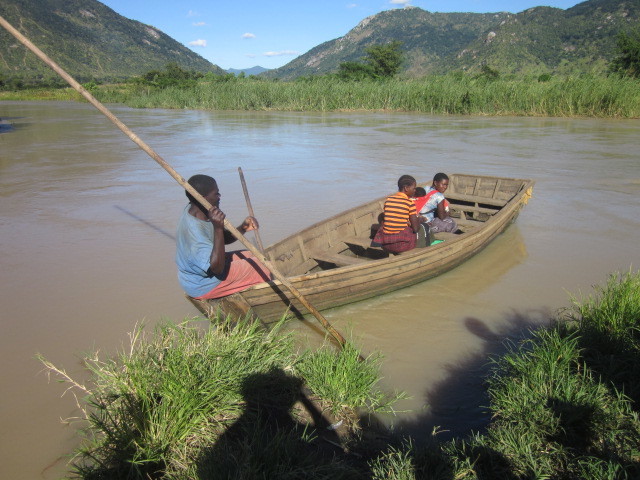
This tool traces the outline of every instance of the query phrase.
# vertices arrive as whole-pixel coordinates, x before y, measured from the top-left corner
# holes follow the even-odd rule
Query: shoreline
[[[640,392],[637,371],[637,314],[640,310],[640,273],[611,274],[605,285],[594,287],[595,293],[580,299],[570,297],[572,307],[557,316],[554,324],[534,330],[524,339],[510,344],[505,354],[488,358],[492,369],[486,379],[492,418],[486,432],[440,442],[437,429],[425,433],[425,445],[380,429],[373,413],[392,406],[399,394],[389,395],[378,390],[380,355],[370,355],[363,363],[358,360],[359,350],[349,342],[341,352],[324,345],[316,351],[295,352],[291,335],[272,330],[265,332],[256,323],[212,324],[207,331],[184,324],[162,324],[151,337],[134,331],[131,350],[104,362],[96,354],[85,359],[94,379],[90,390],[75,382],[61,369],[40,358],[49,371],[83,394],[83,414],[92,434],[79,449],[73,468],[79,478],[119,477],[136,465],[134,478],[218,478],[275,478],[283,474],[303,473],[309,480],[326,478],[419,479],[525,478],[534,473],[555,478],[630,478],[639,473],[640,421],[637,415]]]

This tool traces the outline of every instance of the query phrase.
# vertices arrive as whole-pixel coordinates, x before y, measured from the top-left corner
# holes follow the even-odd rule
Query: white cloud
[[[286,50],[282,51],[274,52],[272,51],[268,52],[264,52],[264,54],[262,55],[269,57],[278,56],[299,55],[299,52],[291,50]]]
[[[187,14],[187,17],[197,17],[201,15],[197,12],[192,10],[189,10]]]
[[[395,5],[407,5],[412,1],[410,0],[390,0],[390,2],[388,3]]]
[[[193,25],[196,26],[204,26],[207,24],[204,22],[193,22]]]
[[[246,57],[250,58],[254,58],[258,55],[254,54],[245,54]]]
[[[202,47],[206,47],[207,45],[207,41],[203,39],[200,39],[196,40],[189,42],[189,45],[193,46]]]
[[[352,4],[347,4],[347,6],[345,7],[350,8],[348,9],[354,8],[358,6],[356,3],[350,3]]]
[[[247,39],[256,38],[256,35],[252,33],[246,32],[248,33],[244,33],[242,36],[243,39]]]

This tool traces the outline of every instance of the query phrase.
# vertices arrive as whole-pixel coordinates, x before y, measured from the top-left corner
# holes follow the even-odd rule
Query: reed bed
[[[157,89],[145,87],[132,87],[128,89],[100,88],[96,93],[102,101],[124,103],[132,107],[221,110],[346,111],[407,111],[434,114],[530,116],[640,118],[640,82],[636,79],[609,76],[552,77],[547,81],[539,81],[535,78],[500,78],[496,79],[458,74],[431,76],[422,79],[348,82],[331,77],[321,77],[288,82],[248,79],[239,79],[227,81],[203,81],[193,88],[173,88]]]
[[[76,91],[70,87],[68,88],[44,88],[10,91],[0,91],[0,101],[55,101],[84,101],[83,97]]]

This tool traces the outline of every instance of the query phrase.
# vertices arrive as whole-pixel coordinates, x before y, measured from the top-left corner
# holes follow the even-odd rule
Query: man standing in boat
[[[373,240],[374,244],[379,244],[386,251],[390,253],[399,253],[413,249],[416,245],[416,235],[420,227],[415,205],[413,198],[415,194],[416,184],[416,180],[411,175],[402,175],[398,181],[398,192],[388,197],[385,202],[384,207],[384,218],[382,224]]]
[[[458,228],[456,222],[450,217],[449,210],[449,204],[444,195],[449,185],[449,177],[444,173],[438,173],[434,176],[432,185],[427,192],[425,196],[420,198],[422,206],[417,209],[421,216],[420,221],[428,223],[431,233],[446,232],[452,233],[456,232]]]
[[[213,206],[208,211],[186,191],[189,203],[185,208],[178,224],[176,238],[177,246],[175,259],[178,269],[178,279],[185,292],[190,296],[197,299],[207,299],[218,298],[229,295],[270,279],[269,271],[248,251],[225,252],[225,245],[236,240],[224,227],[225,214],[219,209],[221,195],[215,179],[206,175],[194,175],[187,182]],[[257,219],[248,216],[237,229],[243,234],[258,228]]]

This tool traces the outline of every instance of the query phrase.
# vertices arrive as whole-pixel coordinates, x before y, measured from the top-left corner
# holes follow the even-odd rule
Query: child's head
[[[398,181],[398,187],[399,191],[404,193],[410,197],[414,196],[414,191],[416,187],[416,181],[413,176],[407,175],[402,175]]]
[[[420,187],[416,187],[414,196],[416,197],[416,198],[425,196],[426,195],[426,191],[424,188]]]
[[[449,177],[444,173],[437,173],[434,177],[432,186],[441,193],[444,193],[447,189],[449,185]]]

